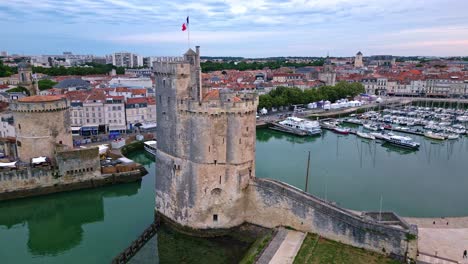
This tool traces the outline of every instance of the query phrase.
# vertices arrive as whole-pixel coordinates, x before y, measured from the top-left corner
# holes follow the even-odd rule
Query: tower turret
[[[36,87],[36,81],[33,79],[32,68],[31,64],[26,61],[21,61],[23,62],[18,63],[18,81],[19,86],[22,86],[28,89],[31,95],[35,95],[37,94]]]

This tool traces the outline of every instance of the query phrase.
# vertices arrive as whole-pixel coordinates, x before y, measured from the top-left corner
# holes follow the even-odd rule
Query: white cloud
[[[270,32],[240,31],[221,31],[217,32],[207,31],[196,31],[190,32],[191,36],[190,42],[194,43],[201,44],[211,44],[215,43],[220,44],[246,43],[247,42],[274,36],[278,33],[276,32]],[[107,39],[116,43],[135,44],[157,44],[164,43],[183,44],[188,42],[188,37],[187,32],[177,31],[179,32],[169,32],[151,33],[127,35],[119,35],[108,37]]]

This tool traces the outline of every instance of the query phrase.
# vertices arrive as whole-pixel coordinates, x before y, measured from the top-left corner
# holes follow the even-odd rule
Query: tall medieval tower
[[[335,86],[336,82],[336,72],[329,58],[327,57],[323,66],[322,70],[319,72],[318,79],[324,83],[328,86]]]
[[[354,63],[354,67],[356,68],[360,68],[364,67],[363,60],[363,55],[360,50],[356,55],[355,58]]]
[[[246,205],[246,189],[251,178],[255,177],[255,137],[256,111],[258,103],[256,95],[252,94],[238,95],[229,90],[205,90],[201,84],[200,52],[197,46],[196,52],[190,49],[180,58],[165,58],[155,62],[153,66],[156,81],[157,115],[158,124],[157,129],[156,180],[156,213],[177,224],[195,229],[228,228],[244,223],[244,209]]]
[[[18,76],[19,80],[18,85],[24,87],[28,89],[31,95],[36,95],[37,93],[38,88],[36,87],[38,83],[33,80],[32,70],[32,66],[27,62],[23,61],[18,64]]]

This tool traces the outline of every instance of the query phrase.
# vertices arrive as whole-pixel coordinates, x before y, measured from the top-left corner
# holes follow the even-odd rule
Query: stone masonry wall
[[[387,254],[392,253],[401,256],[405,256],[407,251],[409,257],[416,259],[417,239],[411,239],[410,233],[416,235],[417,231],[410,228],[388,226],[354,214],[317,198],[289,185],[274,180],[257,178],[251,181],[249,189],[250,194],[246,208],[245,217],[247,222],[271,228],[278,226],[289,226],[300,231],[316,233],[324,237],[347,244]]]
[[[95,176],[100,176],[100,166],[99,151],[97,146],[92,148],[86,148],[70,150],[56,152],[56,156],[57,166],[58,166],[60,175],[77,176],[88,174],[92,174]]]

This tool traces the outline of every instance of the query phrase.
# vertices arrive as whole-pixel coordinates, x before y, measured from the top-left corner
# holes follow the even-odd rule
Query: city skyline
[[[364,55],[387,54],[403,56],[468,56],[468,24],[463,13],[468,7],[468,3],[452,0],[411,1],[405,2],[390,0],[384,2],[367,0],[361,1],[338,0],[328,1],[306,1],[296,0],[284,1],[268,0],[230,1],[201,0],[196,3],[177,1],[160,1],[156,4],[146,0],[123,1],[117,0],[74,0],[64,3],[57,0],[34,1],[30,0],[0,2],[0,15],[4,18],[0,22],[3,31],[0,49],[13,53],[30,55],[49,54],[61,54],[64,50],[79,54],[91,54],[102,55],[124,50],[144,55],[176,55],[188,48],[187,33],[181,31],[181,26],[188,14],[190,16],[191,46],[201,45],[206,56],[272,57],[277,56],[324,56],[328,53],[332,56],[353,56],[359,49]]]

